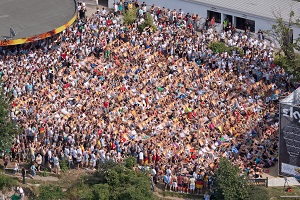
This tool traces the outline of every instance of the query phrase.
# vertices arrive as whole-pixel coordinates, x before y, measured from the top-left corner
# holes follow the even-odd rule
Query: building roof
[[[300,107],[300,88],[299,86],[296,90],[283,99],[282,98],[281,103],[286,104],[287,104]]]
[[[293,10],[296,17],[300,17],[300,3],[292,0],[184,0],[192,2],[192,1],[197,2],[211,6],[217,9],[221,9],[230,10],[246,15],[253,16],[257,16],[262,18],[275,19],[274,12],[281,15],[285,22],[289,20],[290,11]]]
[[[63,25],[72,19],[76,13],[76,4],[74,0],[0,0],[0,41],[4,39],[5,37],[10,36],[10,27],[12,27],[17,34],[13,39],[25,38],[41,34],[50,31],[59,27]]]

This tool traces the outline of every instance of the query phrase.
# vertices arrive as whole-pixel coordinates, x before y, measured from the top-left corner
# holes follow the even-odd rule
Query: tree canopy
[[[232,200],[241,200],[248,199],[249,195],[249,185],[248,185],[246,177],[242,175],[241,177],[239,167],[231,164],[231,161],[226,158],[221,157],[218,166],[218,168],[215,174],[216,190],[216,195],[217,199]]]
[[[70,199],[74,198],[78,199],[101,200],[124,200],[122,199],[131,200],[148,200],[155,199],[151,190],[150,178],[145,175],[139,171],[134,170],[129,165],[128,168],[123,165],[115,163],[111,161],[107,161],[100,164],[98,169],[92,177],[83,177],[82,181],[77,185],[73,189],[73,191],[68,191],[69,195],[74,195],[68,198]],[[76,194],[73,193],[76,192]]]
[[[277,56],[277,64],[285,68],[288,72],[293,74],[296,80],[300,80],[300,66],[299,59],[300,61],[300,56],[295,53],[295,50],[300,50],[300,39],[299,35],[297,36],[293,36],[292,38],[292,31],[294,27],[300,27],[300,23],[299,16],[295,16],[295,12],[294,11],[290,11],[288,21],[284,21],[284,19],[281,15],[281,13],[275,13],[274,11],[274,15],[276,18],[276,22],[272,25],[272,29],[270,31],[269,29],[269,34],[280,46],[280,51]],[[282,54],[283,51],[283,56]]]
[[[10,146],[11,145],[15,135],[20,131],[15,122],[11,120],[10,115],[10,103],[7,97],[4,94],[2,86],[0,89],[0,151],[6,151]]]

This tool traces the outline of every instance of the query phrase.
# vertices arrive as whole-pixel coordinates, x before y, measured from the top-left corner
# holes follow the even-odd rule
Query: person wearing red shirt
[[[108,112],[109,102],[108,101],[104,101],[103,106],[104,106],[104,110],[107,114]]]

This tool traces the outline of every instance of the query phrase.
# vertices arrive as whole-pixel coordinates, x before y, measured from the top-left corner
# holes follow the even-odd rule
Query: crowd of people
[[[281,67],[274,64],[274,45],[265,39],[253,37],[248,30],[240,32],[227,26],[220,32],[216,31],[211,19],[202,24],[199,14],[185,13],[181,10],[174,10],[152,6],[147,10],[146,3],[122,2],[114,5],[113,13],[104,8],[98,10],[90,17],[83,15],[70,27],[58,35],[38,42],[9,48],[1,48],[0,71],[4,92],[12,101],[10,117],[22,127],[23,132],[14,139],[7,162],[14,162],[14,167],[17,172],[19,163],[31,161],[35,171],[52,167],[58,174],[61,160],[68,160],[69,169],[89,168],[94,170],[98,162],[109,160],[122,163],[127,156],[137,157],[138,166],[150,166],[153,182],[163,181],[166,187],[176,191],[187,192],[200,192],[203,187],[209,188],[212,183],[211,177],[218,166],[218,161],[221,156],[227,157],[251,177],[259,178],[264,169],[275,165],[278,155],[278,101],[281,95],[289,93],[293,88],[290,77]],[[238,47],[242,51],[222,52],[213,52],[210,48],[210,42],[222,42],[229,46]],[[134,7],[138,8],[137,19],[133,24],[127,25],[123,23],[121,14]],[[141,31],[138,27],[149,17],[148,12],[151,16],[155,26],[146,28]]]

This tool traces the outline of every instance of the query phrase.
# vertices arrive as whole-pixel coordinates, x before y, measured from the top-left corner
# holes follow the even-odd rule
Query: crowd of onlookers
[[[229,22],[220,33],[214,29],[214,19],[207,19],[203,25],[199,15],[182,11],[152,6],[148,10],[145,3],[122,1],[114,5],[113,13],[104,8],[98,10],[90,17],[82,16],[70,27],[57,36],[34,43],[8,48],[0,48],[0,72],[5,95],[11,94],[12,106],[10,117],[22,127],[23,132],[16,137],[9,153],[9,157],[5,158],[6,163],[13,162],[13,168],[17,173],[20,163],[31,161],[31,172],[49,168],[59,173],[60,163],[66,160],[70,169],[75,168],[85,168],[94,169],[98,162],[109,160],[122,163],[127,156],[135,156],[140,166],[150,166],[153,182],[162,180],[167,188],[184,192],[200,192],[203,187],[209,188],[212,184],[212,176],[221,156],[227,157],[251,177],[259,178],[264,169],[275,165],[278,155],[278,101],[281,95],[289,93],[293,88],[290,77],[281,67],[274,64],[274,45],[261,37],[253,37],[248,30],[238,32]],[[212,42],[224,42],[227,46],[238,47],[242,51],[224,52],[213,52],[208,45]],[[134,7],[138,8],[137,19],[133,24],[125,25],[122,21],[121,14]],[[149,17],[149,12],[157,29],[149,26],[140,31],[138,27]]]

